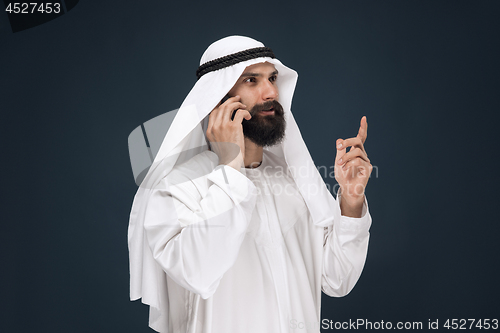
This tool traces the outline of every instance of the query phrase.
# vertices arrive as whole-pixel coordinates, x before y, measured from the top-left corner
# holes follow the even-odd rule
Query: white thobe
[[[227,166],[217,166],[218,160],[216,153],[206,151],[176,167],[154,190],[147,209],[145,224],[146,235],[156,261],[165,270],[168,295],[168,333],[179,332],[227,333],[240,332],[319,332],[320,322],[321,290],[331,296],[344,296],[353,288],[363,269],[367,251],[371,218],[365,201],[361,218],[342,217],[328,228],[314,225],[305,203],[292,178],[286,173],[286,161],[264,149],[262,164],[256,169],[244,169],[243,173]],[[171,214],[176,214],[176,223],[164,223]]]

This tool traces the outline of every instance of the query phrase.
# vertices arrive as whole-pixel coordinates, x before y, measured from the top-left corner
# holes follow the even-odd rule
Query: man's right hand
[[[219,156],[219,164],[225,164],[230,166],[239,171],[244,164],[245,147],[242,123],[243,119],[251,120],[251,116],[249,112],[245,110],[246,106],[240,102],[240,98],[238,95],[228,99],[222,104],[213,109],[209,116],[209,121],[206,133],[207,137],[211,145],[211,149]],[[230,120],[234,110],[237,110],[233,120]]]

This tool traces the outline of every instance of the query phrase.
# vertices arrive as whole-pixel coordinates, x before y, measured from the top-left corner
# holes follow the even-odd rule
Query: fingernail
[[[337,145],[337,149],[339,149],[343,146],[342,145],[341,143]]]
[[[342,163],[342,158],[338,160],[338,164],[341,165]]]

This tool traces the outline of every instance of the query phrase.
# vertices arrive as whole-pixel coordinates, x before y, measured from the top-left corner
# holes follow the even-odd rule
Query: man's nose
[[[266,83],[264,83],[264,86],[262,90],[262,99],[266,101],[269,100],[273,100],[277,99],[279,94],[276,85],[271,82],[267,80],[266,79]]]

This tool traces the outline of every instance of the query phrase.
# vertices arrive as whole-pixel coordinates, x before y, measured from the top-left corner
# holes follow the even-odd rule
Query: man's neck
[[[261,164],[263,156],[263,147],[256,144],[247,138],[245,138],[245,151],[244,162],[245,168],[253,168],[257,167]]]

